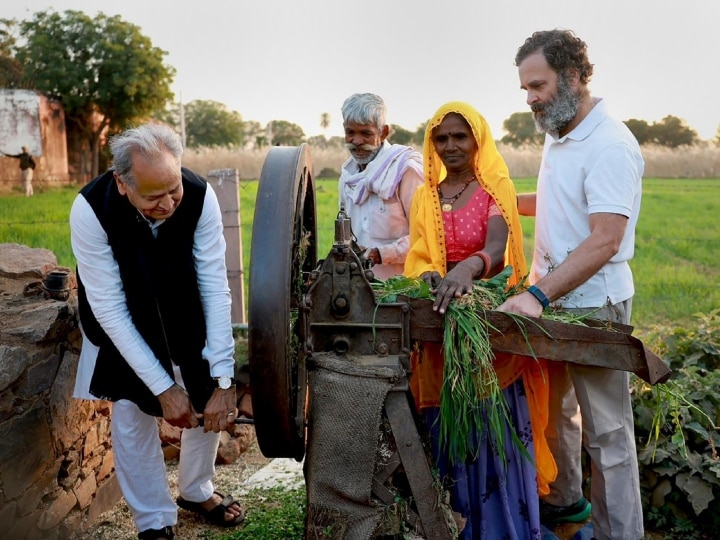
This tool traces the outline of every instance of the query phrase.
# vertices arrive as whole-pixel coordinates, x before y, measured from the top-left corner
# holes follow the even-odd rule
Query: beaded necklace
[[[459,192],[451,198],[447,198],[443,197],[440,182],[437,186],[437,190],[440,198],[441,204],[441,208],[443,212],[451,212],[453,209],[453,205],[462,194],[468,186],[476,177],[472,176],[464,182],[466,183]]]

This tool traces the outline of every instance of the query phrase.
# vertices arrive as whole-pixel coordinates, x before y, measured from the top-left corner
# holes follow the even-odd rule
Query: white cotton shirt
[[[535,241],[530,280],[534,284],[564,261],[571,252],[590,235],[589,215],[596,213],[612,213],[626,216],[628,220],[626,231],[617,254],[587,281],[554,303],[566,308],[598,307],[625,301],[634,295],[633,277],[628,262],[634,255],[635,230],[640,208],[644,163],[637,140],[623,123],[610,117],[603,100],[598,100],[592,110],[571,132],[559,138],[550,133],[546,135],[537,187]]]
[[[167,373],[133,324],[127,307],[118,265],[114,257],[105,232],[85,197],[80,194],[74,201],[70,216],[71,240],[80,275],[86,290],[88,301],[97,320],[128,363],[155,396],[171,387],[175,381]],[[231,323],[231,298],[226,269],[222,218],[215,191],[208,185],[201,215],[195,231],[193,251],[201,300],[205,316],[207,339],[201,355],[209,362],[212,377],[234,376],[234,342]],[[89,389],[99,349],[84,335],[73,397],[84,399],[99,399],[90,393]],[[165,220],[151,224],[154,235]]]
[[[381,150],[364,171],[360,171],[357,162],[351,157],[343,164],[339,185],[339,202],[345,206],[346,213],[350,217],[352,229],[357,239],[357,244],[366,248],[378,248],[382,264],[371,267],[377,279],[384,280],[403,273],[405,260],[409,249],[409,215],[413,196],[418,187],[424,183],[422,172],[422,158],[419,154],[408,160],[401,171],[395,161],[384,167],[379,163],[385,163],[385,155],[394,149],[398,149],[401,145],[391,145],[385,140]],[[374,192],[366,185],[367,193],[361,202],[355,202],[347,185],[350,178],[372,174],[386,177],[385,185],[394,183],[398,174],[402,175],[394,193],[386,193],[380,189],[381,194]],[[378,167],[382,167],[380,171],[374,170]]]

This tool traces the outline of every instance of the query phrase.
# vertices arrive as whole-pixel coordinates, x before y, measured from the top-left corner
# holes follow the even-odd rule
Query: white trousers
[[[32,181],[33,179],[33,169],[29,168],[21,171],[25,193],[26,196],[32,196],[34,192],[33,191]]]
[[[638,540],[644,536],[642,505],[640,493],[638,464],[634,432],[634,423],[629,390],[629,372],[612,369],[582,366],[563,362],[550,362],[549,376],[550,386],[550,420],[545,434],[558,467],[558,477],[550,486],[550,494],[543,500],[557,506],[569,506],[582,497],[581,445],[584,444],[591,461],[591,496],[594,537],[599,540]],[[630,317],[631,299],[594,313],[591,317],[627,324]],[[569,310],[576,313],[596,310]]]
[[[171,494],[159,435],[158,418],[143,413],[134,403],[121,399],[113,404],[111,426],[116,474],[124,497],[131,511],[138,531],[177,525],[177,508]],[[203,502],[211,498],[215,489],[212,482],[215,470],[215,461],[220,438],[219,433],[204,432],[202,427],[191,429],[184,429],[181,436],[181,448],[178,472],[178,488],[181,497],[191,502]],[[176,369],[176,381],[181,382]]]

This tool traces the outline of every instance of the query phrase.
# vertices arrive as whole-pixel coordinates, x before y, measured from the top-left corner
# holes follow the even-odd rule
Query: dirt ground
[[[224,465],[217,465],[215,477],[215,489],[221,493],[235,495],[242,503],[242,496],[237,496],[241,491],[241,484],[271,461],[260,453],[256,439],[244,454],[235,463]],[[102,514],[95,524],[85,531],[76,533],[71,540],[137,540],[137,531],[125,501],[121,498],[112,510]],[[176,537],[185,540],[206,540],[209,532],[217,532],[224,530],[205,523],[203,519],[191,512],[179,510],[177,526],[174,528]],[[177,461],[168,461],[167,466],[171,491],[174,497],[178,496],[177,483]]]

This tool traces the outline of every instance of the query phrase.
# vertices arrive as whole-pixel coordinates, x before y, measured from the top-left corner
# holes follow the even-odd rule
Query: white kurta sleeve
[[[207,338],[203,356],[209,363],[212,377],[218,377],[223,375],[234,376],[234,343],[231,320],[231,295],[228,283],[225,256],[226,245],[224,239],[222,217],[216,195],[212,187],[208,184],[203,210],[195,233],[193,251],[198,278],[200,294],[205,316]]]
[[[89,204],[83,196],[79,195],[74,202],[70,216],[71,239],[72,247],[77,263],[79,276],[86,290],[88,302],[98,322],[121,354],[145,385],[156,395],[165,391],[174,383],[134,325],[127,307],[126,299],[118,265],[114,257],[105,232]]]

